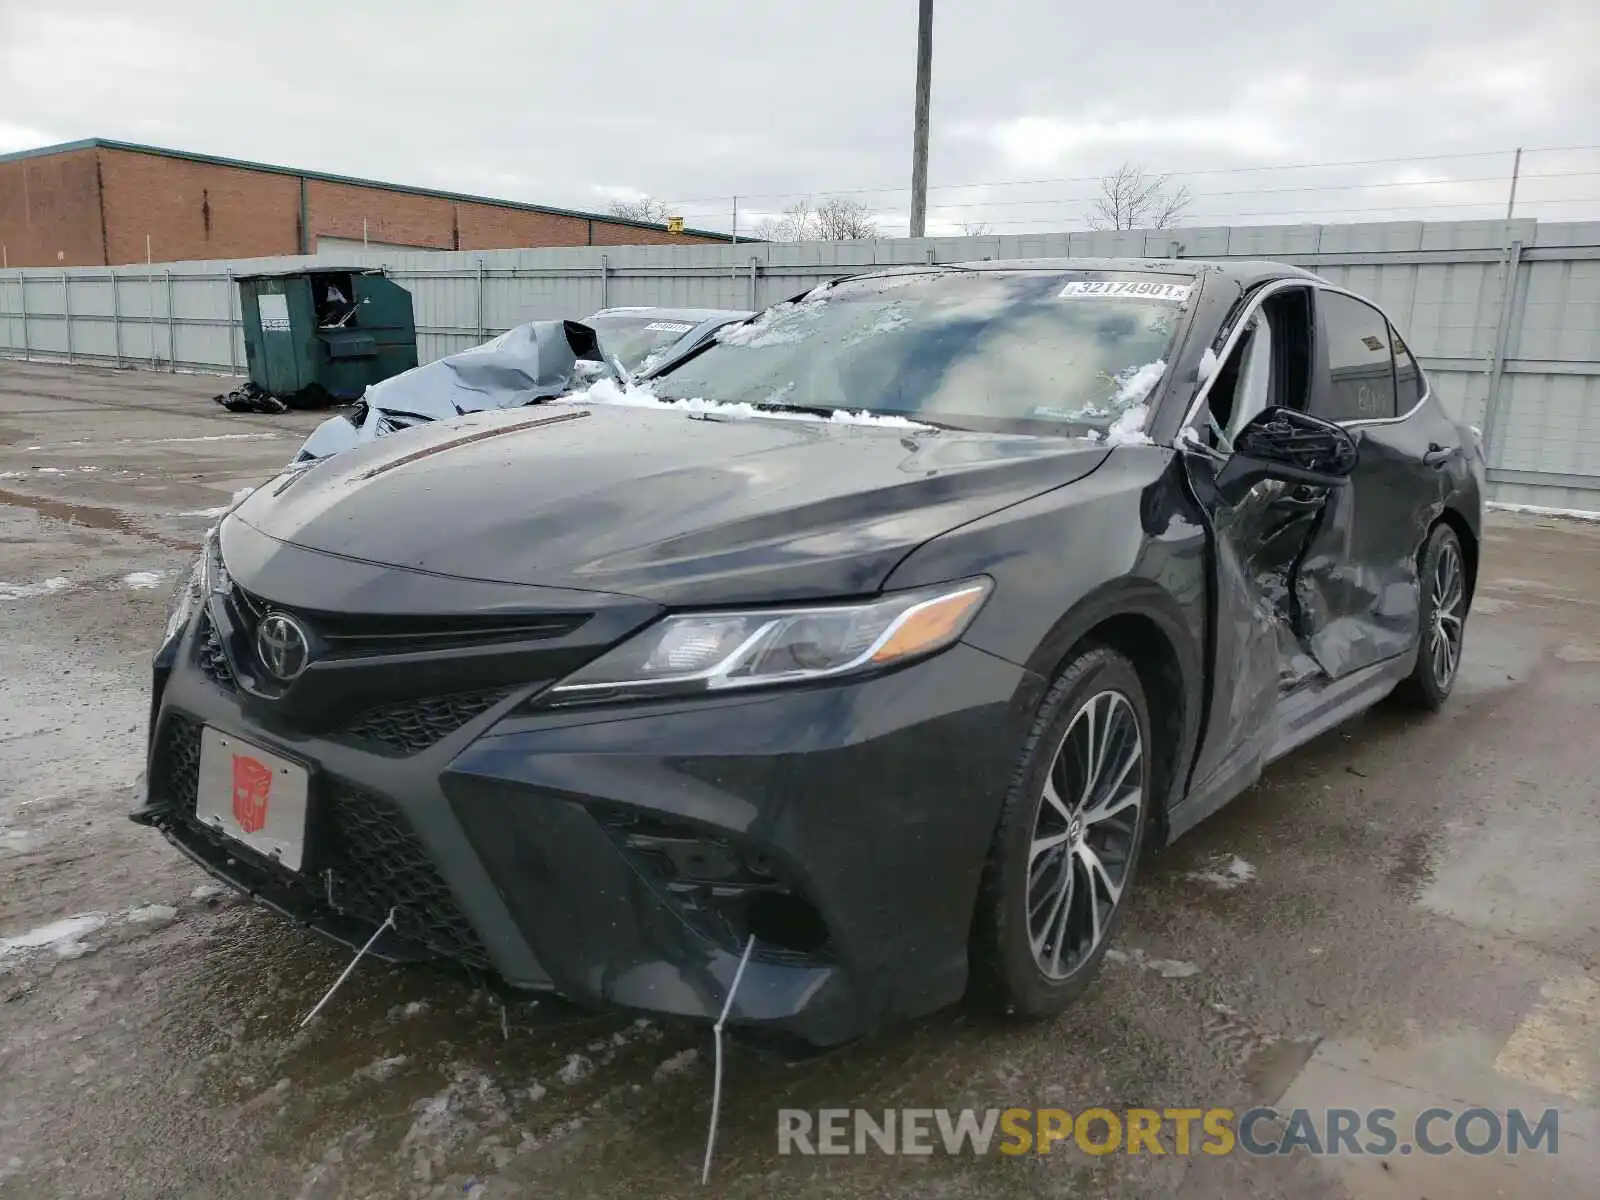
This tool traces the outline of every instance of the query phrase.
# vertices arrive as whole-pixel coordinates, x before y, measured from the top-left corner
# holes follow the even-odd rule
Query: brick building
[[[91,139],[0,156],[0,255],[9,267],[111,265],[152,261],[247,258],[357,248],[469,250],[526,247],[727,242],[726,235],[688,229],[673,234],[663,226],[625,220],[612,216],[385,183],[98,139]]]

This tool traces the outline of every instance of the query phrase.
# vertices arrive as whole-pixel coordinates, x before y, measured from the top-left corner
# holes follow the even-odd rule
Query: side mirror
[[[1269,480],[1326,487],[1343,486],[1355,467],[1358,454],[1356,443],[1350,433],[1339,425],[1293,409],[1270,406],[1243,427],[1234,441],[1234,451],[1216,477],[1216,488],[1224,500],[1231,504],[1241,500],[1257,483]]]

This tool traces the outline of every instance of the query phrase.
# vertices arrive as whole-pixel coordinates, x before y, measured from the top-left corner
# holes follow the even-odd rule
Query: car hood
[[[1110,452],[1089,441],[760,417],[688,415],[680,411],[557,402],[513,411],[486,412],[402,431],[278,478],[249,497],[231,516],[278,541],[347,558],[461,578],[626,593],[668,604],[742,603],[870,593],[911,549],[953,527],[1085,476]]]

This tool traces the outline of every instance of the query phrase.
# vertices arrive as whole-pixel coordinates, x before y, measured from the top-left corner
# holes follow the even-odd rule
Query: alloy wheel
[[[1459,665],[1464,627],[1465,589],[1460,549],[1453,539],[1446,539],[1441,542],[1433,573],[1432,587],[1434,600],[1433,618],[1429,632],[1428,650],[1434,682],[1442,692],[1449,689]]]
[[[1035,963],[1046,977],[1059,980],[1069,977],[1093,956],[1103,941],[1128,879],[1140,821],[1144,818],[1147,775],[1138,715],[1126,694],[1109,689],[1087,698],[1073,715],[1048,771],[1035,813],[1028,859],[1027,884],[1027,929]]]

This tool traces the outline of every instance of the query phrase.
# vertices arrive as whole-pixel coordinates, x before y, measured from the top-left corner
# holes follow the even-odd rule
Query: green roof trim
[[[437,198],[456,202],[478,204],[600,222],[613,225],[665,232],[667,226],[606,214],[341,175],[101,138],[91,138],[2,154],[0,164],[27,159],[93,149],[107,149],[169,158],[210,165],[282,175],[309,180]],[[684,226],[683,234],[725,242],[733,241],[730,234]]]

